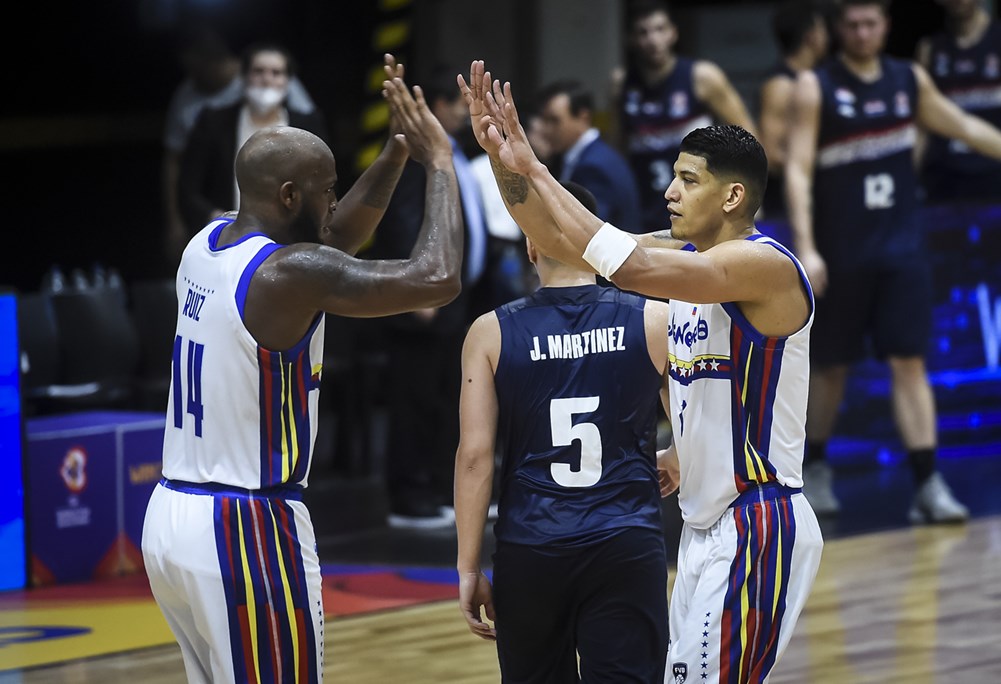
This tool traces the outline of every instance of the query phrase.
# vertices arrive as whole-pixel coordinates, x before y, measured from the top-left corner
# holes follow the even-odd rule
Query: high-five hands
[[[434,162],[451,162],[452,149],[451,144],[441,124],[429,109],[422,90],[419,86],[414,86],[412,95],[400,75],[395,75],[383,82],[383,96],[389,104],[391,112],[391,120],[395,119],[401,133],[405,138],[411,157],[425,166]],[[388,64],[388,59],[385,68],[387,72],[402,73],[402,66]]]
[[[457,75],[457,82],[468,106],[475,137],[480,145],[488,155],[499,160],[508,170],[525,176],[539,161],[530,144],[526,133],[520,122],[509,82],[505,82],[502,87],[499,80],[491,80],[490,72],[486,71],[482,60],[474,60],[470,67],[470,79],[468,85],[461,75]]]

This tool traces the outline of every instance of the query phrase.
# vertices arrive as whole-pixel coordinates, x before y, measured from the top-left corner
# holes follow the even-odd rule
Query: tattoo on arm
[[[651,233],[651,237],[652,237],[658,240],[667,241],[675,241],[670,230],[664,230],[662,231],[658,231]]]
[[[528,192],[528,180],[523,176],[510,171],[499,162],[491,158],[490,160],[499,188],[504,199],[508,204],[513,205],[524,203],[526,201]]]

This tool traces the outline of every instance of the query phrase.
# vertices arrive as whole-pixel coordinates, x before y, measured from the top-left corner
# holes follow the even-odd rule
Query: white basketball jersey
[[[789,337],[768,337],[755,330],[734,303],[694,304],[676,300],[670,301],[669,348],[669,389],[672,428],[681,468],[679,501],[685,523],[702,530],[713,525],[740,493],[767,481],[797,488],[802,486],[802,463],[805,445],[805,421],[809,382],[809,337],[813,319],[813,294],[801,265],[787,249],[764,235],[754,235],[747,239],[770,244],[794,261],[810,299],[810,315],[805,325]]]
[[[167,409],[162,472],[167,479],[200,483],[209,482],[255,490],[289,484],[305,486],[317,429],[317,415],[324,332],[324,316],[320,314],[306,335],[293,349],[273,352],[259,346],[243,323],[243,311],[250,280],[260,263],[281,246],[262,234],[248,235],[235,244],[217,248],[219,234],[231,220],[222,218],[209,224],[191,240],[184,252],[177,273],[178,318],[173,352],[172,379]]]

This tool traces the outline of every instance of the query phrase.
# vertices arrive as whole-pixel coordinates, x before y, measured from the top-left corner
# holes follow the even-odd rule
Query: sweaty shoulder
[[[467,331],[464,346],[463,354],[484,355],[489,359],[492,368],[496,369],[500,351],[501,337],[500,325],[496,312],[490,311],[476,318]]]

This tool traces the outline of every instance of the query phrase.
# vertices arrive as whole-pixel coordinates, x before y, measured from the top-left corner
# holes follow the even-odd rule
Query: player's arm
[[[686,241],[674,238],[670,229],[667,229],[633,236],[635,240],[640,247],[651,248],[676,249],[681,249],[688,244]]]
[[[492,487],[498,408],[494,378],[494,373],[500,352],[501,336],[497,315],[491,312],[475,320],[467,333],[462,352],[462,382],[459,407],[460,437],[455,459],[454,494],[457,537],[457,568],[460,584],[459,596],[460,609],[471,631],[479,637],[493,640],[496,636],[494,629],[482,620],[481,608],[491,622],[495,619],[490,584],[481,570],[482,545]]]
[[[676,448],[676,443],[672,435],[672,442],[668,447],[657,451],[656,456],[656,463],[660,493],[662,497],[667,497],[678,489],[680,485],[680,464]],[[673,430],[668,386],[669,378],[669,366],[663,374],[663,380],[660,392],[661,399],[668,425]]]
[[[389,139],[379,155],[339,201],[333,220],[333,227],[326,244],[351,254],[356,254],[368,241],[383,217],[392,195],[408,158],[405,127],[396,109],[390,108]],[[391,54],[385,54],[384,72],[388,79],[403,78],[404,70]]]
[[[821,295],[826,286],[826,265],[815,245],[812,211],[813,176],[819,132],[821,107],[821,93],[818,79],[813,71],[804,71],[797,78],[793,100],[793,122],[789,132],[787,160],[784,172],[786,201],[796,252],[804,267],[816,293]]]
[[[762,86],[761,90],[759,119],[760,127],[760,141],[766,153],[770,169],[774,170],[784,168],[787,151],[786,139],[790,124],[790,105],[795,87],[795,81],[785,76],[777,76],[767,80]]]
[[[915,53],[915,62],[920,65],[926,70],[930,68],[931,60],[931,41],[927,36],[919,40],[916,46]],[[919,129],[915,143],[913,157],[915,168],[920,169],[923,165],[928,143],[928,135],[923,129]]]
[[[696,97],[706,105],[716,120],[722,124],[739,125],[753,135],[757,136],[757,128],[742,98],[720,67],[711,61],[698,60],[693,67],[693,83]]]
[[[606,133],[606,137],[617,150],[625,155],[627,146],[624,137],[624,132],[622,128],[621,113],[619,105],[625,81],[625,69],[617,66],[611,73],[609,81],[609,106]]]
[[[918,123],[923,127],[943,137],[960,140],[980,154],[996,159],[1001,160],[1001,132],[986,121],[963,110],[942,94],[923,67],[914,63],[913,67],[918,87],[918,105],[916,116]]]
[[[472,129],[477,141],[488,157],[500,194],[511,217],[526,235],[532,239],[538,249],[550,257],[577,268],[592,270],[571,244],[566,241],[558,227],[541,205],[537,194],[523,174],[508,167],[500,159],[500,140],[490,135],[490,130],[500,127],[504,118],[503,107],[506,100],[499,83],[493,81],[482,60],[474,60],[471,64],[468,84],[462,75],[457,76],[457,83],[469,111]],[[521,128],[523,149],[519,150],[527,159],[540,163]]]
[[[453,300],[461,290],[460,272],[463,247],[463,225],[451,145],[441,125],[429,110],[420,89],[415,87],[415,99],[399,78],[385,83],[392,106],[400,108],[414,134],[407,137],[411,155],[426,168],[427,176],[423,222],[409,258],[392,260],[361,260],[323,244],[299,243],[276,250],[263,261],[251,281],[247,297],[256,303],[245,312],[246,325],[261,345],[274,349],[286,349],[302,338],[318,311],[350,317],[375,317],[441,306]]]

